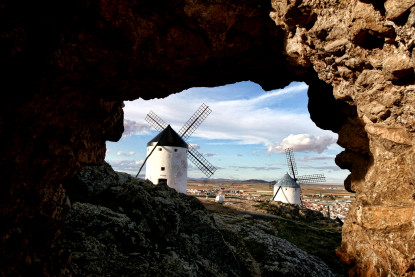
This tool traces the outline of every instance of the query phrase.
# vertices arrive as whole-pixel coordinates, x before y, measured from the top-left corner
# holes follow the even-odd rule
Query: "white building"
[[[221,195],[218,195],[217,197],[216,195],[215,202],[222,203],[224,202],[225,197]]]
[[[182,193],[186,193],[187,187],[187,157],[188,145],[169,125],[147,144],[147,155],[150,155],[147,161],[145,178],[149,180],[155,184],[159,184],[161,182],[166,182],[168,186],[173,188]]]
[[[301,200],[300,197],[301,193],[301,189],[299,184],[288,174],[287,173],[274,185],[273,198],[274,196],[274,201],[280,201],[284,203],[296,204],[300,204]]]

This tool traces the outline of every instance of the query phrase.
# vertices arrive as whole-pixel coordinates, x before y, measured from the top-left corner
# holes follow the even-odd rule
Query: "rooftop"
[[[299,184],[287,173],[280,179],[279,179],[275,185],[275,186],[279,187],[279,186],[283,187],[300,188]]]

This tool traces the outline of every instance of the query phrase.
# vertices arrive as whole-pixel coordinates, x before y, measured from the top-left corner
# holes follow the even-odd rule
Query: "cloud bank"
[[[124,119],[124,131],[123,136],[127,136],[129,135],[141,133],[146,132],[150,130],[150,126],[148,124],[144,123],[138,122],[131,120]]]
[[[299,134],[295,135],[291,134],[282,140],[280,144],[274,145],[268,145],[268,153],[275,153],[279,154],[284,153],[286,148],[293,148],[293,151],[298,152],[314,152],[321,153],[327,149],[329,145],[336,143],[336,139],[329,135],[315,136],[308,134]]]
[[[117,156],[123,156],[125,157],[132,156],[136,153],[134,152],[130,152],[126,153],[121,151],[118,151],[117,154]]]
[[[190,143],[189,146],[192,148],[197,150],[201,148],[200,147],[198,144],[194,144]]]
[[[152,111],[178,131],[203,102],[210,107],[212,112],[192,136],[212,140],[231,140],[239,144],[271,144],[274,140],[279,140],[290,133],[309,133],[315,135],[321,135],[327,132],[316,127],[309,117],[308,111],[300,108],[307,103],[299,103],[299,99],[306,98],[307,85],[303,83],[294,83],[287,88],[265,92],[256,84],[248,82],[243,82],[224,87],[210,88],[193,88],[181,93],[171,95],[167,98],[161,99],[126,101],[124,111],[127,124],[124,135],[142,133],[151,129],[144,119],[148,112]]]
[[[138,161],[134,160],[130,159],[132,160],[111,160],[107,162],[112,166],[115,171],[126,172],[138,172],[138,171],[140,167],[143,163],[143,160]]]

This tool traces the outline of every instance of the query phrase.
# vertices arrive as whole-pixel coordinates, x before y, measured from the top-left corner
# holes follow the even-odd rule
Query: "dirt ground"
[[[204,205],[208,210],[222,214],[241,214],[245,215],[247,214],[253,217],[268,218],[279,218],[279,217],[269,214],[265,210],[254,207],[261,202],[250,200],[242,199],[234,197],[226,197],[223,203],[215,202],[215,198],[197,197]]]

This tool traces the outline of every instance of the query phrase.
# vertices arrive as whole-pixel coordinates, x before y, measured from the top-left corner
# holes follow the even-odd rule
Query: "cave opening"
[[[308,94],[309,86],[302,82],[294,82],[282,89],[265,91],[257,83],[246,81],[215,87],[194,87],[161,99],[126,101],[124,109],[124,136],[117,142],[107,142],[106,160],[116,170],[135,175],[146,157],[146,145],[158,132],[143,119],[151,110],[178,131],[197,108],[204,102],[213,111],[190,138],[189,142],[195,147],[218,169],[212,177],[214,179],[229,179],[240,180],[259,179],[267,181],[275,181],[288,171],[284,149],[290,147],[294,149],[297,160],[298,169],[301,174],[325,174],[327,183],[342,184],[349,171],[340,169],[334,162],[335,156],[344,149],[336,144],[337,134],[330,131],[321,129],[312,121],[307,107],[309,101]],[[189,162],[188,178],[203,178],[204,174]],[[144,177],[145,168],[140,172],[140,177]]]
[[[198,198],[208,210],[215,197],[206,193],[206,201],[203,190],[220,185],[221,192],[212,193],[226,197],[220,205],[238,213],[238,208],[234,199],[240,197],[248,200],[251,196],[233,194],[240,184],[247,180],[266,181],[256,188],[261,192],[260,199],[270,200],[273,195],[273,183],[289,171],[286,159],[285,148],[293,147],[299,175],[323,174],[326,179],[325,188],[318,186],[314,189],[302,187],[302,200],[308,216],[304,218],[296,218],[296,213],[301,214],[299,205],[293,213],[295,221],[309,221],[301,228],[284,220],[274,220],[271,227],[278,230],[278,237],[287,240],[303,250],[321,258],[336,272],[343,274],[345,270],[333,251],[341,245],[341,224],[327,218],[331,216],[342,216],[339,211],[351,203],[353,198],[343,198],[346,193],[336,198],[326,198],[330,193],[329,189],[343,190],[343,182],[350,172],[335,165],[335,156],[345,150],[337,144],[338,135],[332,131],[319,128],[311,119],[309,109],[309,95],[316,91],[303,82],[293,82],[281,89],[265,91],[256,82],[246,81],[215,87],[194,87],[161,99],[126,101],[124,109],[124,134],[118,142],[107,142],[106,161],[117,171],[126,172],[135,177],[147,154],[146,143],[159,133],[143,119],[152,111],[175,130],[179,130],[196,109],[204,102],[212,111],[188,140],[211,163],[218,169],[208,180],[200,170],[189,161],[188,172],[188,194]],[[331,102],[323,99],[313,101],[318,103],[321,109],[332,110]],[[281,211],[264,201],[260,209],[267,210],[271,214]],[[331,209],[322,204],[327,200],[335,202]],[[138,176],[144,179],[146,174],[144,168]],[[319,196],[309,194],[318,190]],[[317,118],[321,117],[320,113],[314,113]],[[331,229],[329,234],[322,230]]]

